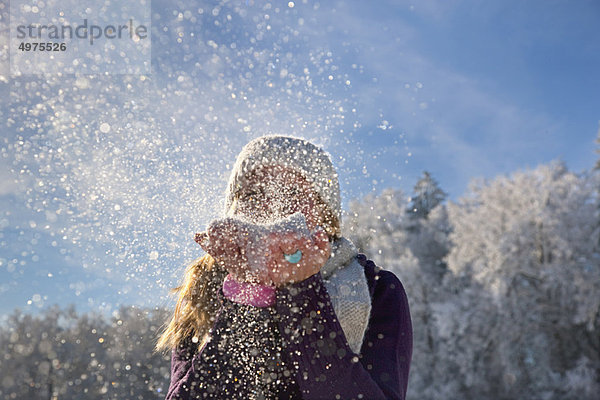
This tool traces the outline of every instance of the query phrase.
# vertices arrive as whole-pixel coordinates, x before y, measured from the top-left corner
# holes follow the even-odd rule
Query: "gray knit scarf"
[[[348,238],[342,237],[332,242],[332,254],[320,271],[327,291],[331,299],[334,310],[351,349],[354,353],[359,354],[360,350],[367,327],[371,309],[371,301],[366,277],[362,266],[356,258],[358,252],[354,244]]]

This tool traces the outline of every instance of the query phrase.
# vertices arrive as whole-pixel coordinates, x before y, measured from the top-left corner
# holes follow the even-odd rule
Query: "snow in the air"
[[[169,355],[153,352],[156,336],[172,312],[173,302],[168,290],[180,284],[185,266],[204,253],[193,237],[223,217],[225,187],[236,156],[246,142],[264,134],[288,134],[305,137],[328,151],[339,173],[344,212],[342,231],[376,264],[397,274],[407,291],[413,323],[414,344],[408,398],[593,399],[600,389],[600,182],[597,164],[575,173],[563,161],[542,162],[532,156],[526,167],[513,168],[512,146],[520,146],[520,123],[527,120],[525,128],[541,133],[549,123],[545,117],[529,119],[518,106],[506,106],[483,90],[471,94],[472,79],[441,72],[430,83],[420,71],[435,69],[424,59],[395,51],[397,43],[420,42],[415,28],[394,37],[372,35],[359,38],[350,31],[362,23],[350,2],[236,1],[151,2],[152,74],[28,75],[14,77],[0,64],[0,300],[2,304],[0,322],[0,399],[162,399],[169,385]],[[252,343],[254,333],[268,331],[251,314],[235,320],[241,356],[252,358],[267,357],[257,350],[275,340],[267,334],[263,343]],[[444,181],[412,166],[433,150],[446,156],[437,170],[449,180],[458,173],[473,178],[465,193],[445,193]],[[294,215],[287,220],[251,226],[246,244],[258,243],[270,232],[296,227],[303,236],[309,234],[303,216]],[[451,141],[452,134],[477,126],[474,142],[490,140],[505,157],[500,170],[465,139]],[[368,57],[390,56],[407,58],[385,72],[364,61]],[[474,96],[467,105],[436,96],[435,89]],[[401,75],[389,97],[379,99],[392,76]],[[7,1],[0,4],[0,22],[9,20]],[[498,138],[496,142],[483,135],[488,127]],[[440,108],[452,116],[439,122]],[[533,154],[538,144],[522,143]],[[9,39],[1,37],[0,47],[6,48]],[[0,52],[1,62],[7,62],[6,52]],[[493,170],[497,176],[479,179]],[[410,14],[417,4],[404,7]]]

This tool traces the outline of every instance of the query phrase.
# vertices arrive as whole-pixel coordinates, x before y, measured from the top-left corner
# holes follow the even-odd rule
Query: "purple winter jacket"
[[[276,399],[405,399],[412,352],[412,327],[407,298],[402,284],[392,272],[379,268],[362,253],[355,256],[364,269],[368,284],[372,307],[368,325],[359,356],[352,352],[338,322],[320,273],[314,275],[301,282],[278,289],[276,306],[260,308],[233,303],[220,294],[222,306],[212,330],[212,339],[198,351],[197,345],[187,340],[172,351],[171,382],[166,399],[228,398],[261,398],[249,390],[250,386],[239,382],[259,376],[267,377],[275,389],[269,393]],[[238,352],[237,347],[245,347],[253,338],[235,338],[235,332],[252,330],[267,338],[248,353]],[[272,364],[270,368],[260,370],[239,366],[260,358],[263,351],[266,355],[262,360]],[[275,343],[284,343],[277,351],[268,351]],[[236,347],[233,351],[227,343],[229,336]]]

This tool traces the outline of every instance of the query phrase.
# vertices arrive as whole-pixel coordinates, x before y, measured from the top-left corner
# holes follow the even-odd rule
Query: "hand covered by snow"
[[[205,232],[197,234],[195,240],[238,281],[247,281],[279,285],[287,282],[302,280],[318,271],[330,255],[330,247],[327,236],[319,226],[313,234],[308,229],[304,215],[298,212],[269,224],[255,224],[241,218],[233,217],[222,218],[214,220],[209,224]],[[291,263],[284,259],[284,254],[294,254],[299,249],[302,254],[299,263]]]

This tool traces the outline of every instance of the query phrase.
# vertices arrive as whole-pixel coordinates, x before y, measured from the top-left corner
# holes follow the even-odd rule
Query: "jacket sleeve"
[[[171,379],[169,388],[166,396],[166,400],[177,399],[190,399],[189,385],[193,378],[192,360],[197,346],[187,338],[185,340],[172,350],[171,359]]]
[[[412,328],[406,295],[398,278],[389,271],[379,278],[372,280],[372,310],[360,355],[354,354],[348,344],[334,311],[320,273],[314,275],[303,281],[278,290],[276,307],[280,318],[280,332],[287,349],[287,354],[296,373],[296,379],[304,399],[405,399],[408,373],[412,349]]]

